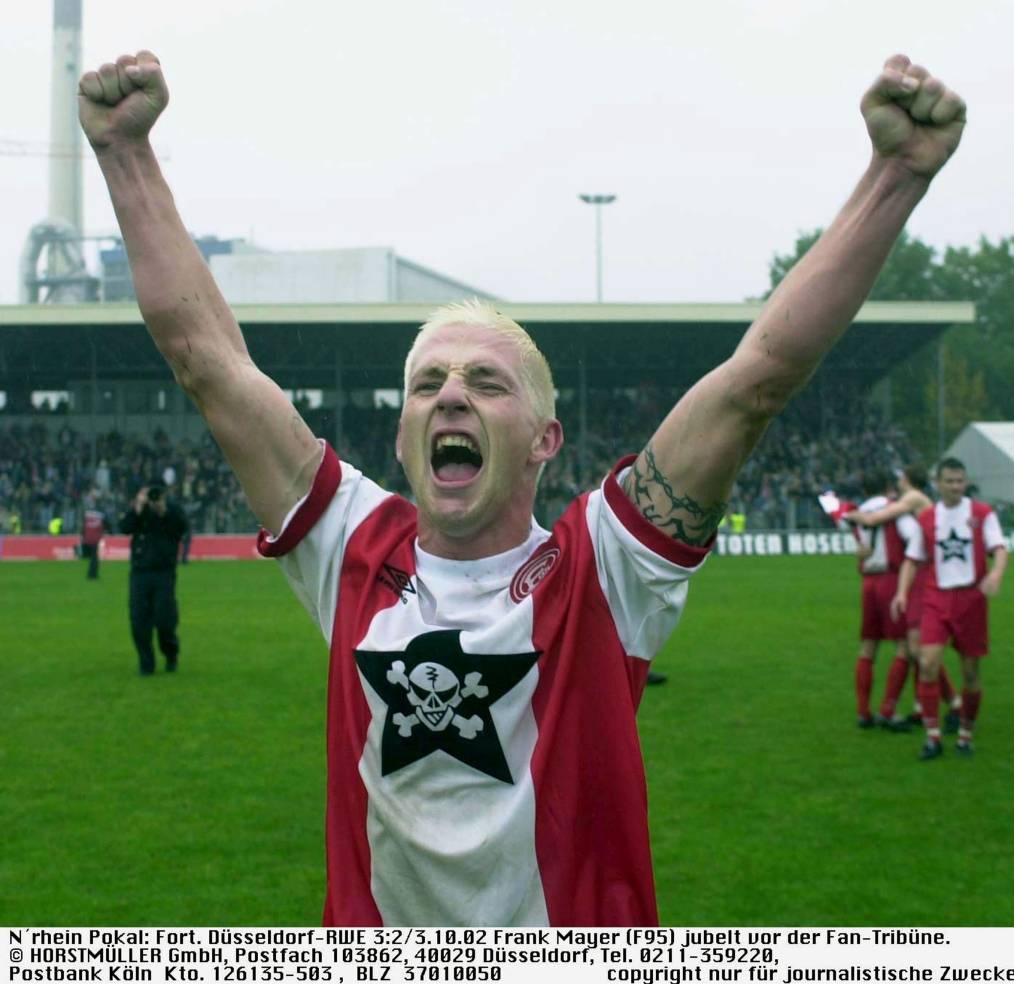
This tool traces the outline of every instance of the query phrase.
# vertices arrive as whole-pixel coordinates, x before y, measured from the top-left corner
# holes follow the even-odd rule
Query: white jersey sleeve
[[[995,511],[991,511],[986,517],[983,524],[983,535],[985,548],[987,552],[991,553],[999,547],[1005,547],[1006,543],[998,517]]]
[[[925,540],[923,530],[919,522],[908,516],[912,521],[914,528],[910,537],[906,538],[906,542],[905,557],[919,563],[924,563],[927,559]]]
[[[674,540],[644,517],[619,485],[629,469],[624,461],[588,499],[586,517],[593,547],[599,584],[605,596],[621,642],[628,655],[650,660],[665,643],[680,619],[687,594],[689,578],[702,566],[708,555],[709,547],[695,547]]]
[[[918,523],[911,514],[906,513],[896,519],[896,527],[899,535],[907,547],[914,537],[918,535],[921,536],[921,529]]]
[[[326,640],[330,643],[337,601],[339,577],[348,539],[363,520],[385,499],[390,495],[348,463],[339,461],[333,449],[324,443],[324,455],[310,490],[290,511],[277,538],[262,530],[258,540],[258,549],[263,556],[277,558],[293,591],[319,626]]]
[[[882,573],[888,569],[888,556],[883,531],[880,527],[875,528],[861,527],[858,538],[861,547],[868,550],[872,548],[872,553],[861,561],[861,568],[864,573]],[[859,507],[859,511],[866,513],[874,512],[886,506],[890,502],[885,495],[878,495],[865,500]]]

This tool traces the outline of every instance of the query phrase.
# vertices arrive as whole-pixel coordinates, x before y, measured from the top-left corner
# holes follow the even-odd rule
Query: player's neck
[[[467,536],[454,536],[428,522],[420,514],[418,530],[418,544],[425,552],[438,557],[454,560],[476,560],[504,553],[526,542],[531,532],[531,512],[505,517]]]

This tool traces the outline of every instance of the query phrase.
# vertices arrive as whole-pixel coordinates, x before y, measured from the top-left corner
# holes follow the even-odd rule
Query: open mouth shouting
[[[438,486],[447,488],[464,487],[472,483],[483,467],[483,458],[476,441],[468,435],[460,432],[442,432],[434,436],[431,457],[431,467]]]

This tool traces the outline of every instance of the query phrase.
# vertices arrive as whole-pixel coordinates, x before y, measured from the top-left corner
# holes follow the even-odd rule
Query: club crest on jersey
[[[385,563],[383,567],[383,572],[378,573],[377,580],[395,593],[403,604],[408,604],[407,594],[417,594],[409,573]]]
[[[537,585],[546,577],[555,565],[562,552],[554,546],[542,552],[538,552],[522,565],[515,574],[510,584],[509,593],[512,601],[519,603],[534,590]]]
[[[381,774],[386,776],[439,751],[502,782],[514,784],[490,708],[519,684],[536,662],[540,653],[498,654],[467,653],[462,650],[459,630],[443,630],[424,633],[410,641],[403,652],[355,651],[355,661],[367,684],[386,705],[381,736]]]

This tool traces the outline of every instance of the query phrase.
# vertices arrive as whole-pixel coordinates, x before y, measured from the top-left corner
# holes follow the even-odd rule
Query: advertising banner
[[[75,560],[80,540],[76,535],[48,536],[44,535],[0,536],[0,561],[63,560]],[[259,559],[256,549],[256,538],[255,534],[215,535],[195,535],[190,543],[189,560],[220,560]],[[114,535],[103,539],[100,548],[100,559],[112,561],[129,560],[130,537]]]
[[[856,541],[851,533],[834,531],[759,531],[736,534],[719,532],[713,552],[719,556],[802,556],[855,555]],[[79,537],[75,535],[48,536],[44,535],[0,536],[0,560],[76,560]],[[252,534],[209,534],[193,536],[189,560],[228,560],[261,559],[256,550],[256,536]],[[129,560],[129,537],[116,535],[104,538],[100,550],[101,560]],[[1014,549],[1014,535],[1007,535],[1008,549]]]

